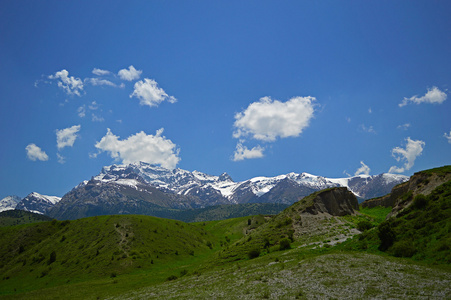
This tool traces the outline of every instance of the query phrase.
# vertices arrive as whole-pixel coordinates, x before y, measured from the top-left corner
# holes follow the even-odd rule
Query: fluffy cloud
[[[354,175],[356,176],[359,175],[363,174],[365,175],[369,175],[370,173],[370,169],[366,164],[365,165],[363,161],[359,162],[361,163],[361,167],[358,169],[357,170]]]
[[[254,139],[271,142],[275,141],[277,137],[283,138],[290,137],[296,137],[300,135],[304,129],[308,127],[315,110],[314,107],[315,97],[296,97],[292,98],[286,102],[281,102],[277,100],[273,100],[269,97],[262,97],[259,101],[252,103],[242,112],[236,114],[234,126],[236,130],[233,135],[236,138],[242,138],[250,136]]]
[[[158,87],[157,82],[151,79],[146,78],[142,80],[135,83],[134,88],[134,93],[130,94],[130,98],[135,97],[139,99],[141,105],[158,106],[161,102],[166,100],[173,104],[178,100],[172,96],[168,96],[168,95],[162,88]]]
[[[413,167],[415,161],[418,156],[421,155],[425,145],[425,142],[420,140],[413,140],[409,137],[405,140],[407,141],[406,148],[404,149],[400,147],[395,147],[392,151],[392,155],[398,162],[403,161],[405,162],[403,167],[392,166],[388,172],[391,173],[401,173],[408,170]]]
[[[30,144],[25,147],[26,150],[28,159],[32,160],[33,161],[39,160],[42,161],[46,161],[49,159],[47,154],[39,147],[37,146],[33,143]]]
[[[130,81],[134,80],[139,79],[142,72],[141,70],[137,70],[131,65],[130,64],[129,69],[121,69],[118,73],[119,77],[123,80]]]
[[[85,82],[87,82],[94,86],[102,86],[104,85],[116,87],[117,85],[114,83],[108,80],[99,78],[87,78],[86,77]]]
[[[436,87],[435,86],[430,89],[428,89],[428,91],[424,96],[420,97],[416,95],[411,97],[412,98],[404,98],[402,102],[399,105],[399,107],[402,107],[412,102],[417,104],[424,103],[428,103],[439,104],[443,103],[446,99],[447,98],[447,94],[445,92],[441,91]]]
[[[451,144],[451,129],[449,134],[445,133],[444,132],[444,137],[449,141],[447,142]]]
[[[92,71],[92,73],[98,76],[103,76],[111,74],[109,73],[111,72],[107,70],[97,69],[99,68],[94,68]]]
[[[53,75],[48,76],[49,79],[56,80],[58,81],[58,87],[62,88],[67,94],[81,96],[81,92],[83,92],[83,82],[80,78],[76,78],[72,76],[69,77],[69,73],[67,70],[63,69],[63,70],[57,72]]]
[[[163,128],[158,130],[155,135],[148,135],[142,131],[125,139],[121,140],[108,129],[107,134],[98,142],[95,145],[99,150],[109,152],[111,157],[122,161],[122,163],[127,164],[141,161],[154,164],[158,164],[163,167],[171,169],[175,168],[180,160],[179,155],[179,150],[173,142],[162,135],[163,131]]]
[[[246,159],[261,158],[265,155],[263,154],[264,148],[258,145],[259,146],[254,147],[251,149],[249,149],[240,142],[240,143],[237,144],[236,149],[234,153],[233,161],[240,161]]]
[[[57,142],[57,147],[59,150],[67,146],[72,147],[74,143],[81,126],[79,125],[74,125],[74,126],[67,128],[59,130],[56,130]]]

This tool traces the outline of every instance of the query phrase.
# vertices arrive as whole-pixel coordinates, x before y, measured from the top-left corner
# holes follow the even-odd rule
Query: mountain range
[[[58,219],[74,219],[89,216],[112,214],[144,214],[160,216],[167,216],[168,211],[198,209],[218,205],[265,203],[290,205],[313,192],[333,187],[347,187],[360,201],[388,194],[395,185],[407,181],[409,177],[402,175],[384,173],[379,175],[361,175],[345,178],[328,178],[305,173],[292,173],[271,177],[256,177],[248,180],[236,182],[226,173],[216,176],[210,175],[197,171],[192,172],[180,169],[171,170],[158,166],[142,162],[125,165],[114,165],[103,167],[100,173],[88,180],[82,182],[61,198],[32,193],[23,199],[15,208],[42,213]]]
[[[89,180],[81,183],[71,191],[63,196],[62,200],[47,211],[50,216],[60,219],[73,219],[89,216],[109,214],[147,214],[160,216],[169,210],[183,210],[203,208],[216,205],[258,203],[275,203],[289,205],[316,191],[333,187],[346,187],[360,199],[366,199],[384,195],[390,192],[393,186],[408,180],[408,176],[389,174],[371,175],[360,175],[348,178],[331,179],[306,173],[292,173],[271,177],[257,177],[244,181],[236,182],[226,173],[216,176],[210,175],[197,171],[192,172],[180,169],[171,170],[146,163],[140,162],[126,165],[114,165],[104,167],[100,173]]]

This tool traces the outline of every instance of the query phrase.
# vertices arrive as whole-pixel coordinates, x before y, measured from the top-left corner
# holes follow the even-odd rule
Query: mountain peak
[[[12,210],[16,208],[17,204],[21,201],[21,198],[17,196],[13,195],[9,196],[8,196],[0,200],[0,212],[8,210]]]

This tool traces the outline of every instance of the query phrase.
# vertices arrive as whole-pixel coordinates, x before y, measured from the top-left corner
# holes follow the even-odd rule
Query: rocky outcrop
[[[304,212],[312,214],[327,213],[333,216],[341,216],[353,214],[359,209],[358,201],[355,195],[346,188],[344,187],[339,187],[335,188],[328,189],[315,193],[308,197],[304,201],[307,206],[304,211]]]
[[[405,182],[394,187],[391,192],[390,194],[380,197],[367,200],[361,203],[362,207],[369,208],[378,207],[376,206],[389,207],[394,207],[397,200],[399,198],[403,195],[408,192],[409,188],[409,182]]]
[[[388,207],[394,207],[387,218],[396,216],[398,213],[411,204],[415,196],[419,194],[428,195],[436,188],[451,179],[451,170],[450,166],[445,166],[443,167],[424,171],[416,173],[410,177],[409,181],[398,185],[393,188],[390,194],[382,197],[367,200],[361,203],[362,207],[366,207],[370,208],[379,206]]]

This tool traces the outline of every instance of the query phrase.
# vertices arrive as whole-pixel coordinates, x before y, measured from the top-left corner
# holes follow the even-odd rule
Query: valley
[[[258,214],[207,222],[209,210],[203,211],[205,220],[192,223],[143,215],[102,215],[72,220],[37,221],[28,215],[14,214],[16,219],[28,218],[24,224],[11,226],[11,221],[0,228],[0,271],[0,299],[203,299],[226,298],[258,299],[377,298],[428,299],[448,299],[451,294],[451,218],[451,166],[416,173],[407,183],[394,187],[391,194],[393,206],[367,205],[377,200],[371,199],[360,204],[355,194],[346,187],[332,187],[314,192],[275,214]],[[214,208],[213,215],[228,215],[227,210],[237,205]]]

